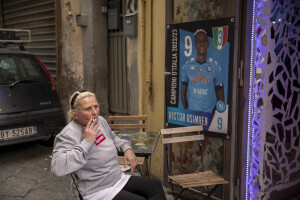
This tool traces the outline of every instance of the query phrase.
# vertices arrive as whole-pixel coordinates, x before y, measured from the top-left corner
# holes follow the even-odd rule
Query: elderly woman
[[[117,151],[124,151],[125,167],[129,161],[132,172],[137,164],[136,157],[129,142],[118,137],[111,130],[105,119],[99,115],[99,105],[94,93],[86,91],[74,92],[70,99],[70,110],[68,114],[68,125],[56,136],[55,140],[51,166],[51,170],[56,176],[61,177],[74,172],[78,182],[78,189],[72,180],[73,195],[85,200],[143,200],[147,199],[152,200],[165,200],[166,198],[160,181],[156,179],[143,177],[133,176],[121,172],[118,162],[118,156]]]

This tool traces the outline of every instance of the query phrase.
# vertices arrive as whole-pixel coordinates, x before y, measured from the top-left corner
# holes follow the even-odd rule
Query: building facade
[[[177,147],[172,152],[177,158],[174,166],[181,166],[182,151],[196,152],[184,165],[190,172],[199,170],[198,161],[203,159],[203,167],[207,170],[212,170],[231,182],[216,192],[216,197],[223,199],[287,199],[297,195],[300,182],[300,94],[300,64],[299,60],[300,32],[299,1],[263,0],[246,1],[230,0],[223,1],[161,0],[44,0],[37,1],[1,0],[2,28],[30,29],[32,34],[32,43],[27,45],[28,50],[40,56],[55,77],[59,89],[59,93],[64,110],[68,111],[68,98],[75,90],[86,89],[95,92],[100,104],[100,112],[105,118],[109,115],[130,115],[141,114],[149,116],[149,131],[158,131],[165,127],[165,68],[166,28],[167,24],[173,24],[230,17],[235,17],[234,46],[232,77],[231,119],[229,121],[231,128],[229,138],[207,137],[203,143],[203,158],[199,153],[198,146],[191,146],[188,150]],[[156,150],[149,163],[151,174],[162,180],[166,180],[163,146],[158,142]]]

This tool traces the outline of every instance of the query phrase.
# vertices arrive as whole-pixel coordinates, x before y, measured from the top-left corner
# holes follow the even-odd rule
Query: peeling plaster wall
[[[106,4],[106,0],[98,1],[100,0],[61,0],[61,27],[62,37],[61,41],[62,55],[62,105],[66,114],[68,110],[68,100],[72,93],[81,89],[86,89],[95,93],[100,105],[100,115],[106,117],[108,114],[108,78],[107,55],[107,14],[101,12],[101,7]],[[76,15],[86,15],[86,25],[82,26],[77,25]]]
[[[66,114],[68,110],[68,102],[69,98],[73,92],[83,87],[83,81],[84,77],[83,72],[83,66],[82,43],[82,38],[81,27],[76,26],[76,15],[80,13],[79,0],[74,0],[71,2],[67,0],[63,0],[61,3],[61,33],[62,37],[60,42],[62,50],[62,73],[61,77],[62,85],[62,106]]]
[[[138,64],[137,60],[138,54],[137,50],[138,48],[137,37],[127,37],[126,41],[127,51],[127,72],[129,91],[129,115],[138,115],[139,113],[139,103],[138,74],[138,68],[137,64]],[[138,1],[136,0],[127,0],[126,3],[126,14],[130,14],[139,12],[138,11]]]
[[[106,0],[81,0],[81,14],[85,14],[87,17],[87,26],[82,28],[82,42],[83,40],[82,49],[83,53],[84,73],[84,77],[86,77],[83,84],[84,88],[89,90],[95,92],[100,108],[100,116],[107,117],[109,112],[108,109],[108,70],[107,37],[107,14],[101,12],[101,7],[106,4]]]
[[[129,114],[132,115],[138,115],[139,113],[139,105],[138,107],[139,100],[138,81],[137,56],[137,38],[135,37],[133,38],[127,38],[127,62],[128,74],[129,94]]]

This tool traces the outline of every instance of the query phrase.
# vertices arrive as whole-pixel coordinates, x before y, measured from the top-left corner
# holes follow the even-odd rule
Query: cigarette
[[[96,119],[92,119],[93,123],[95,120]]]

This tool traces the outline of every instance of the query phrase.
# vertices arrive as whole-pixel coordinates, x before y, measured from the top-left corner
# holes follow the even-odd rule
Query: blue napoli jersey
[[[212,112],[216,102],[215,86],[222,84],[222,79],[221,68],[217,61],[215,61],[211,58],[207,58],[206,62],[202,64],[198,63],[195,58],[192,58],[184,64],[182,70],[182,78],[181,83],[188,87],[188,94],[187,98],[188,104],[188,109],[199,111],[208,112]]]

